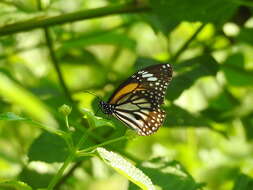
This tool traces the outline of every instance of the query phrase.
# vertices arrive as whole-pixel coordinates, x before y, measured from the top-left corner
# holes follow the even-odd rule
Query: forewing
[[[172,78],[172,72],[173,74],[172,68],[170,64],[161,64],[157,65],[154,65],[141,70],[134,74],[118,87],[119,88],[115,91],[111,97],[108,102],[110,104],[116,104],[126,95],[135,91],[145,91],[147,92],[141,92],[147,95],[144,96],[151,97],[153,96],[158,98],[156,100],[158,104],[162,104],[166,91],[168,85]]]

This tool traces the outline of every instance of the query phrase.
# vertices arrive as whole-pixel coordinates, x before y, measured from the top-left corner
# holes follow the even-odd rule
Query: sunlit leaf
[[[221,122],[228,121],[232,119],[236,116],[237,113],[235,109],[240,105],[240,103],[228,90],[224,89],[224,91],[214,98],[209,102],[209,106],[204,110],[202,112],[203,115],[212,120],[217,122]]]
[[[184,90],[185,90],[191,87],[196,81],[202,77],[207,76],[215,76],[218,71],[219,67],[217,62],[210,56],[209,55],[205,55],[189,60],[185,61],[176,65],[174,70],[175,72],[180,71],[176,76],[174,76],[168,88],[168,92],[166,96],[166,98],[170,100],[174,100],[178,98]]]
[[[179,162],[175,161],[169,161],[168,159],[158,157],[160,158],[155,158],[147,162],[141,163],[141,164],[137,166],[149,176],[152,178],[154,184],[160,187],[165,190],[171,190],[169,189],[178,190],[194,190],[201,189],[202,186],[203,188],[203,184],[199,183],[196,182],[190,174],[186,172],[186,171]],[[130,185],[130,190],[137,190],[136,186]]]
[[[3,181],[5,182],[0,182],[0,189],[3,190],[32,190],[32,188],[30,186],[23,182],[19,181]]]
[[[0,120],[11,121],[21,121],[31,124],[35,125],[35,126],[47,131],[58,135],[62,135],[62,132],[56,129],[49,127],[48,126],[41,123],[40,123],[28,118],[22,117],[11,112],[8,112],[0,114]]]
[[[25,121],[29,119],[24,118],[19,116],[14,113],[10,112],[6,112],[8,113],[4,113],[0,114],[0,120],[15,121]]]
[[[222,66],[221,68],[225,75],[227,81],[230,85],[241,86],[248,86],[252,85],[253,77],[253,72],[252,70],[250,71],[244,69],[244,58],[239,54],[235,55],[231,55],[225,62]]]
[[[5,75],[0,72],[0,86],[1,96],[7,99],[14,104],[18,105],[26,112],[40,121],[41,121],[52,126],[56,126],[56,123],[53,117],[49,114],[48,109],[44,104],[42,104],[44,103],[31,93],[25,89],[23,88],[14,81],[10,79]]]
[[[134,50],[136,46],[136,42],[132,39],[127,36],[127,35],[119,33],[113,32],[97,32],[99,33],[94,33],[86,35],[81,36],[77,38],[69,40],[64,42],[61,47],[58,51],[65,51],[70,48],[77,47],[86,47],[91,45],[104,44],[110,44],[124,47],[129,49]]]
[[[94,113],[88,110],[84,109],[82,109],[83,115],[84,113],[84,118],[86,118],[88,120],[90,127],[97,128],[97,127],[101,127],[105,126],[114,127],[114,125],[109,121],[100,117],[94,115]]]
[[[107,150],[103,148],[97,148],[97,152],[99,153],[100,157],[102,157],[106,164],[107,164],[117,171],[117,172],[126,177],[131,181],[140,187],[145,190],[154,190],[155,188],[151,181],[149,177],[144,174],[141,170],[137,168],[132,164],[119,155],[113,152]]]

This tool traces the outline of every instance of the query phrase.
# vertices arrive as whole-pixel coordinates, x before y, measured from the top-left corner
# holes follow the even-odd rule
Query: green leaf
[[[58,51],[62,52],[63,51],[68,51],[69,48],[78,47],[86,47],[91,45],[104,44],[110,44],[119,46],[127,48],[131,50],[135,50],[136,44],[136,42],[132,39],[127,36],[127,35],[119,33],[113,32],[104,32],[98,31],[100,32],[96,32],[89,34],[85,34],[74,39],[69,40],[64,42]]]
[[[102,118],[103,117],[98,117],[94,115],[94,113],[86,109],[82,109],[82,113],[85,115],[83,117],[88,120],[89,126],[95,128],[106,126],[109,126],[114,128],[114,126],[111,122],[107,120]]]
[[[30,119],[24,118],[19,116],[14,113],[10,112],[6,112],[8,113],[4,113],[0,114],[0,120],[15,121],[27,121]]]
[[[245,68],[244,67],[245,59],[244,61],[244,56],[240,53],[235,53],[237,54],[233,54],[229,56],[226,60],[224,64],[227,65],[229,65],[240,68],[241,69]]]
[[[221,122],[228,121],[234,118],[237,114],[236,109],[240,104],[240,103],[228,90],[224,89],[224,91],[210,101],[209,104],[208,108],[202,111],[202,114],[207,117],[211,120],[218,122]]]
[[[19,175],[19,178],[23,181],[28,184],[34,189],[42,188],[46,188],[53,177],[53,174],[51,173],[40,173],[34,170],[26,168],[24,168]]]
[[[62,131],[57,130],[51,127],[48,127],[44,125],[43,124],[32,120],[28,118],[26,118],[19,116],[14,113],[10,112],[8,112],[0,114],[0,120],[11,121],[21,121],[29,123],[34,125],[44,130],[61,136],[62,135]]]
[[[165,64],[167,63],[163,62],[153,59],[146,57],[138,57],[135,62],[134,67],[135,71],[138,71],[146,67],[157,64]]]
[[[51,126],[56,126],[56,122],[49,112],[48,107],[37,97],[22,86],[9,78],[8,75],[3,74],[5,73],[0,72],[0,92],[1,90],[0,96],[4,98],[8,99],[9,102],[18,106],[25,112],[38,120]]]
[[[253,43],[253,37],[252,39],[253,32],[253,28],[242,28],[241,27],[240,32],[236,39],[239,41],[248,43],[252,45]]]
[[[30,186],[23,182],[19,181],[3,181],[5,182],[0,182],[0,189],[3,190],[32,190],[32,188]]]
[[[170,23],[185,21],[192,21],[190,22],[200,21],[204,23],[214,22],[217,23],[223,23],[232,16],[236,9],[238,5],[234,3],[229,0],[190,0],[192,1],[186,0],[181,0],[179,5],[179,0],[150,0],[153,11],[158,17],[162,23],[166,26]]]
[[[60,137],[56,135],[45,132],[35,139],[29,149],[28,156],[30,161],[43,161],[48,163],[59,162],[63,162],[66,158],[69,153],[69,151],[65,141]]]
[[[131,181],[140,187],[145,190],[154,190],[155,188],[153,184],[149,177],[144,174],[141,170],[137,168],[132,164],[119,155],[113,152],[107,150],[103,148],[97,148],[97,151],[102,159],[106,162],[105,163],[112,167],[112,168],[122,175],[126,177]]]
[[[253,77],[253,73],[252,69],[251,71],[246,70],[243,68],[244,62],[242,55],[232,55],[232,56],[228,58],[222,66],[221,68],[225,75],[227,81],[230,85],[239,86],[252,86]]]
[[[165,107],[166,114],[168,115],[164,123],[165,126],[173,127],[174,126],[185,126],[206,127],[210,127],[209,120],[203,116],[199,114],[192,114],[180,107],[175,105],[170,105],[172,106]]]
[[[147,14],[144,14],[143,19],[149,23],[155,31],[159,30],[163,32],[166,35],[172,31],[174,29],[175,29],[180,22],[179,21],[163,22],[163,20],[160,20],[158,15],[151,13]]]
[[[244,127],[246,136],[248,140],[253,140],[253,113],[250,113],[250,114],[242,118],[242,122]]]
[[[252,190],[253,184],[253,178],[250,177],[244,174],[242,174],[238,176],[236,180],[234,185],[233,190]]]
[[[207,76],[213,76],[217,73],[219,68],[218,64],[211,56],[207,55],[205,55],[185,61],[174,66],[174,69],[176,72],[179,71],[178,75],[177,75],[172,79],[171,83],[168,88],[169,93],[168,91],[166,98],[170,100],[174,100],[178,98],[184,90],[185,90],[191,87],[195,82],[196,81],[202,77]]]
[[[168,161],[166,158],[162,158],[158,157],[160,158],[155,158],[147,162],[141,163],[140,165],[136,165],[149,176],[151,177],[155,185],[156,185],[160,187],[165,190],[171,190],[169,189],[178,190],[195,190],[200,189],[203,185],[204,184],[197,183],[193,178],[182,166],[179,162],[175,161]],[[137,190],[136,186],[133,186],[131,183],[129,190]]]
[[[82,48],[74,48],[72,49],[68,49],[68,51],[66,52],[60,52],[58,53],[63,53],[62,55],[58,55],[59,62],[62,64],[67,63],[71,63],[71,65],[82,64],[90,64],[88,65],[94,64],[98,64],[98,61],[94,54],[89,51]]]

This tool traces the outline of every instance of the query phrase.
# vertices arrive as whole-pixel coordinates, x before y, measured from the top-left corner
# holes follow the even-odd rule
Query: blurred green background
[[[161,62],[170,62],[174,69],[174,77],[168,89],[164,107],[167,113],[166,121],[156,134],[148,137],[142,137],[108,146],[113,150],[130,159],[139,163],[158,157],[171,161],[175,160],[180,163],[189,176],[183,182],[174,176],[167,176],[160,185],[160,189],[182,190],[195,189],[218,190],[253,190],[253,103],[253,3],[249,0],[214,0],[210,1],[200,0],[165,1],[161,0],[139,1],[113,0],[0,0],[0,114],[11,112],[44,124],[51,128],[58,128],[64,130],[64,119],[57,111],[62,104],[72,105],[73,110],[70,116],[72,125],[78,125],[80,129],[74,135],[79,136],[83,128],[87,128],[87,121],[81,119],[80,110],[85,109],[96,112],[98,107],[96,98],[84,91],[94,92],[105,100],[112,94],[114,89],[134,72],[143,67]],[[65,146],[62,140],[48,134],[28,123],[2,120],[0,124],[0,181],[11,180],[23,181],[35,189],[47,187],[48,183],[66,156]],[[91,190],[109,189],[114,190],[137,189],[127,179],[112,170],[96,157],[88,157],[72,165],[73,170],[56,189]],[[116,127],[104,126],[96,130],[92,137],[87,140],[85,147],[124,135],[126,127],[115,120],[97,112],[100,116],[113,122]],[[60,14],[61,23],[52,22],[50,26],[40,27],[40,21]],[[74,12],[90,10],[91,18],[82,17],[83,11],[74,20],[68,20],[67,14]],[[30,24],[25,31],[18,32],[19,28],[25,25],[22,21]],[[150,178],[155,184],[159,177],[160,167],[156,177],[152,178],[152,171]],[[101,11],[94,8],[106,7]],[[37,21],[39,26],[32,28]]]

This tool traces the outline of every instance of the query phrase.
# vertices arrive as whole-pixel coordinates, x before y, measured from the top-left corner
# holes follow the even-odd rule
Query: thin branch
[[[77,21],[105,16],[118,14],[129,13],[133,13],[149,11],[152,9],[149,6],[141,4],[123,4],[121,5],[117,5],[87,10],[79,11],[72,13],[61,15],[49,17],[43,16],[38,17],[24,21],[11,24],[0,27],[0,36],[3,36],[12,34],[24,31],[51,26]]]
[[[177,62],[178,57],[187,49],[190,44],[202,30],[205,26],[206,24],[204,24],[204,23],[199,26],[199,27],[193,34],[183,45],[174,55],[173,57],[172,55],[171,61],[175,62],[176,60]]]
[[[65,95],[70,102],[71,103],[73,104],[73,100],[69,91],[66,84],[64,79],[60,68],[59,65],[58,61],[55,54],[53,41],[51,37],[50,32],[48,28],[49,27],[45,27],[43,28],[46,41],[46,44],[48,47],[51,60],[57,74],[58,79],[63,90]],[[37,4],[39,12],[40,11],[42,11],[42,7],[41,0],[37,0]]]
[[[44,29],[45,39],[46,37],[46,42],[48,46],[49,51],[51,60],[56,72],[61,86],[62,86],[64,93],[70,102],[71,103],[73,103],[73,101],[70,93],[65,82],[60,68],[59,65],[58,61],[55,54],[52,40],[50,35],[49,30],[46,26]]]
[[[75,163],[74,164],[65,175],[62,176],[62,177],[55,186],[54,189],[56,190],[60,189],[60,186],[64,183],[65,183],[67,179],[71,176],[72,176],[72,175],[76,169],[82,165],[83,161],[79,161]]]

